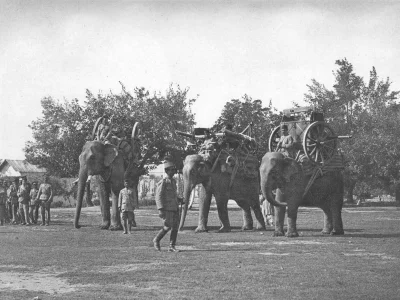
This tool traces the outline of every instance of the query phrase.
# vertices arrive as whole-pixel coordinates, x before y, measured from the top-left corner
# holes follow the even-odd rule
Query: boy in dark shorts
[[[138,206],[138,200],[136,195],[134,191],[131,187],[130,182],[126,179],[124,183],[125,188],[121,190],[119,194],[118,205],[119,210],[121,214],[122,224],[124,230],[123,234],[127,234],[127,233],[131,234],[131,228],[134,221],[134,211]],[[133,225],[136,226],[136,224]]]

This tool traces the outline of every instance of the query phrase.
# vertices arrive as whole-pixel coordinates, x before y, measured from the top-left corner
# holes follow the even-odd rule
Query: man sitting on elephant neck
[[[284,155],[288,157],[294,158],[295,156],[294,142],[293,137],[288,134],[288,126],[284,124],[284,125],[281,126],[281,136],[277,146],[277,152],[281,152]]]
[[[179,221],[179,208],[177,192],[177,187],[175,179],[172,177],[177,173],[176,167],[173,163],[168,161],[164,163],[164,168],[168,178],[164,178],[157,183],[156,196],[156,202],[157,208],[159,212],[159,216],[163,221],[163,228],[159,232],[155,238],[153,239],[154,247],[157,251],[161,251],[160,242],[162,238],[166,235],[169,230],[171,230],[169,252],[180,252],[175,248],[178,231]]]

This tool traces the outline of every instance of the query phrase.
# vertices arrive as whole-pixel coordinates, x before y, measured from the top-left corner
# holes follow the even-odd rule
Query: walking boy
[[[160,218],[163,219],[163,227],[156,236],[153,240],[154,247],[157,251],[161,251],[160,242],[165,235],[171,228],[169,252],[180,252],[175,248],[178,231],[179,219],[179,210],[177,192],[176,182],[173,177],[176,173],[176,169],[175,165],[171,162],[164,162],[164,168],[166,173],[168,177],[163,179],[157,183],[156,196],[156,203]]]
[[[121,190],[119,194],[118,205],[119,210],[121,214],[122,223],[124,231],[123,233],[126,234],[128,233],[131,234],[131,228],[134,221],[134,211],[138,206],[138,200],[136,195],[134,191],[131,187],[130,182],[125,178],[124,183],[125,188]]]

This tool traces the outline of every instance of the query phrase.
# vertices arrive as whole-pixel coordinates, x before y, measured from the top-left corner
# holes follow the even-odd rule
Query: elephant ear
[[[300,172],[301,172],[300,166],[299,165],[294,159],[287,157],[285,157],[283,162],[284,166],[283,170],[283,174],[282,174],[284,178],[287,183],[291,181],[291,177],[296,174]]]
[[[104,157],[104,165],[107,167],[109,167],[117,156],[118,154],[118,152],[115,146],[109,144],[105,144]]]

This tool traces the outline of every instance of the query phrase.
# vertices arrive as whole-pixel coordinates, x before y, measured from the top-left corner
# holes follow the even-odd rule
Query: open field
[[[232,233],[216,234],[219,223],[215,208],[211,209],[209,221],[210,233],[196,234],[192,231],[197,223],[197,208],[188,213],[186,230],[179,234],[177,247],[182,253],[167,253],[169,234],[162,240],[163,251],[159,253],[153,250],[151,241],[161,226],[155,207],[144,207],[136,212],[138,226],[131,235],[123,235],[121,231],[115,232],[99,230],[100,214],[98,207],[82,209],[81,223],[83,227],[77,231],[72,225],[74,210],[70,208],[53,209],[51,227],[9,225],[0,227],[0,299],[83,299],[400,299],[400,207],[344,207],[343,216],[346,234],[338,237],[321,236],[322,213],[319,209],[301,208],[298,219],[299,238],[293,239],[272,237],[272,227],[263,232],[240,232],[242,220],[241,211],[233,207],[230,211],[230,218],[233,229]]]

